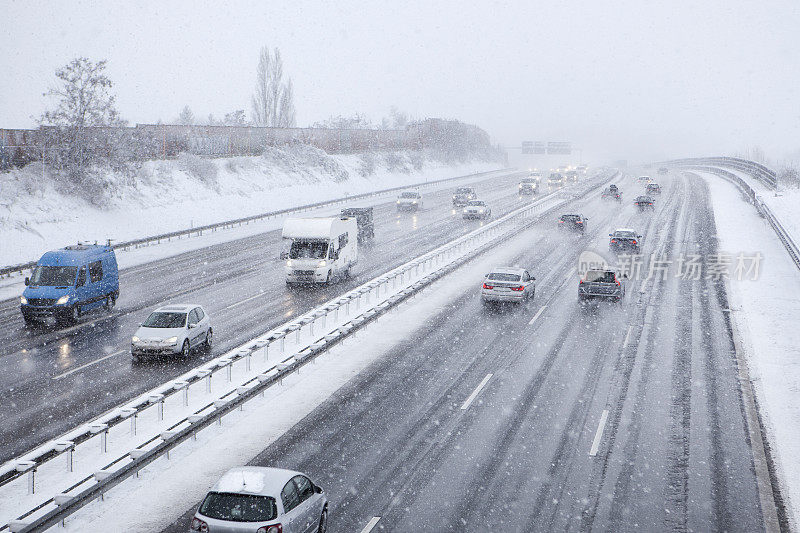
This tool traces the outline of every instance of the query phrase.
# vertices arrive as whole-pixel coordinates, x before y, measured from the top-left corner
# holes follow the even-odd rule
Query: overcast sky
[[[3,29],[0,33],[0,127],[32,127],[47,103],[42,94],[53,82],[55,69],[77,56],[108,60],[121,115],[132,123],[171,122],[185,104],[199,117],[249,108],[260,46],[280,47],[286,72],[294,82],[298,126],[308,125],[331,115],[363,113],[376,122],[394,105],[416,117],[446,117],[474,123],[486,129],[496,142],[518,147],[522,140],[565,140],[592,153],[637,158],[728,153],[757,145],[774,157],[800,149],[800,4],[797,0],[725,1],[602,1],[440,2],[432,1],[372,2],[232,1],[40,2],[0,0]]]

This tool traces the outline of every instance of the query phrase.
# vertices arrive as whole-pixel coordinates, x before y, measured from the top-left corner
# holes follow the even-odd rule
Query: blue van
[[[112,309],[119,295],[118,268],[115,254],[111,246],[80,244],[45,253],[38,262],[31,277],[25,280],[26,287],[20,299],[21,310],[26,326],[52,318],[61,323],[74,323],[82,314],[99,308]]]

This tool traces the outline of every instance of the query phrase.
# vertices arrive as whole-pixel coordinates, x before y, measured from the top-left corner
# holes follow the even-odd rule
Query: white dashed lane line
[[[598,451],[608,416],[608,410],[603,410],[601,416],[599,424],[588,456],[595,456]]]
[[[461,410],[466,410],[471,404],[485,386],[493,374],[489,373],[486,376],[476,388],[464,402],[461,407]]]
[[[380,517],[372,517],[372,518],[361,531],[361,533],[368,533],[373,530],[374,527],[376,526],[380,519]]]
[[[100,358],[96,360],[86,364],[80,366],[58,375],[52,377],[52,380],[59,380],[81,370],[98,363],[110,358],[127,352],[127,350],[121,350]]]
[[[543,305],[537,312],[529,322],[529,325],[533,324],[539,317],[543,312],[547,306],[548,305]]]

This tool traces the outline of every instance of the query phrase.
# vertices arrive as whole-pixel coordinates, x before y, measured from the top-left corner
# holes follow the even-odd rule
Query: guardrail
[[[742,171],[749,174],[771,189],[776,189],[777,185],[777,176],[776,172],[759,163],[743,159],[731,157],[709,157],[707,158],[691,158],[666,161],[657,164],[668,166],[703,166],[724,167]]]
[[[11,512],[11,490],[23,494],[17,507],[30,509],[0,528],[14,531],[37,531],[54,525],[162,456],[169,458],[169,451],[213,423],[220,423],[224,415],[263,393],[266,389],[314,359],[354,331],[373,320],[467,260],[519,232],[545,214],[576,198],[586,195],[613,177],[607,176],[594,180],[572,196],[557,192],[511,212],[503,217],[392,270],[278,328],[271,331],[157,388],[89,423],[0,467],[0,486],[5,493],[0,500],[0,510],[6,518]],[[37,478],[46,475],[58,491],[53,497],[37,496]],[[263,357],[261,370],[253,370],[253,361]],[[53,460],[62,455],[67,458],[60,466]],[[76,458],[84,463],[79,472],[75,471]],[[217,387],[223,388],[216,396],[210,392]],[[136,436],[139,429],[144,430],[144,436]],[[167,418],[167,408],[175,413]],[[153,416],[143,421],[146,412]]]
[[[493,173],[513,170],[509,168],[504,168],[491,171],[475,173],[467,175],[428,181],[420,184],[395,187],[319,202],[304,205],[250,216],[156,235],[118,243],[110,244],[114,250],[125,250],[185,236],[189,237],[193,235],[201,236],[204,232],[230,228],[251,222],[296,213],[300,213],[314,209],[337,205],[367,198],[376,197],[407,189],[425,188],[447,182],[486,176]],[[0,268],[0,277],[8,276],[14,273],[22,273],[36,266],[36,260],[25,263]]]
[[[765,218],[773,229],[789,254],[796,267],[800,270],[800,249],[769,207],[750,185],[742,178],[726,170],[718,168],[698,165],[694,166],[687,165],[686,168],[703,172],[712,173],[725,179],[737,186],[754,206],[761,216]]]

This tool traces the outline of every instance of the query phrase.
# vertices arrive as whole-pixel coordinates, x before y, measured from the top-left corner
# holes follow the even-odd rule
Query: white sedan
[[[462,213],[464,219],[487,219],[491,218],[491,210],[485,202],[481,200],[470,200],[464,208]]]
[[[200,347],[210,351],[213,340],[213,332],[210,318],[201,306],[194,304],[168,305],[153,311],[137,330],[131,341],[131,352],[133,361],[138,362],[142,357],[165,355],[179,355],[185,358],[189,357],[192,349]]]
[[[481,290],[481,297],[484,304],[491,302],[505,302],[522,303],[534,297],[535,293],[535,277],[531,276],[527,270],[516,267],[498,267],[485,276]]]

